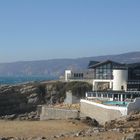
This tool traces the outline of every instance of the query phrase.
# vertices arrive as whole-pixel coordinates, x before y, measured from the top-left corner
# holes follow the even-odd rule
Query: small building
[[[93,73],[94,74],[93,70],[94,71],[93,69],[88,69],[86,70],[77,71],[75,70],[76,71],[69,70],[65,70],[65,80],[66,82],[75,81],[84,81],[88,82],[92,84],[92,81],[94,77]]]

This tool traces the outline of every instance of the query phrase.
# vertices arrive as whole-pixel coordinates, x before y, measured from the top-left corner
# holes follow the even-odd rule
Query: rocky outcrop
[[[130,133],[130,134],[123,138],[122,140],[140,140],[140,133]]]
[[[82,122],[87,124],[92,127],[99,127],[99,122],[96,120],[89,117],[87,117],[83,119],[81,117],[81,120]]]
[[[79,97],[83,95],[85,91],[89,90],[90,91],[92,87],[90,84],[83,82],[74,82],[68,83],[57,81],[51,81],[49,82],[34,82],[22,84],[14,85],[1,85],[0,88],[0,116],[12,115],[15,114],[19,116],[19,114],[23,114],[32,112],[37,110],[37,106],[40,105],[44,104],[48,105],[50,104],[52,105],[62,103],[64,100],[66,91],[72,89],[74,93],[75,90],[76,92],[76,93]],[[79,89],[79,85],[81,86]],[[14,118],[13,115],[12,118]],[[82,88],[82,93],[81,91]]]
[[[136,114],[132,114],[122,117],[118,119],[109,121],[105,123],[105,128],[107,129],[122,128],[132,128],[130,127],[136,128],[140,128],[140,113]]]
[[[22,114],[18,114],[20,113],[16,114],[8,115],[0,116],[0,119],[3,120],[31,120],[31,121],[35,120],[33,121],[41,119],[40,118],[40,116],[37,111],[33,111],[31,112],[27,113],[29,112]]]
[[[53,140],[45,137],[31,137],[27,138],[19,137],[1,137],[0,140]]]
[[[0,116],[4,115],[19,114],[32,111],[35,110],[37,105],[42,103],[41,101],[41,97],[42,93],[39,88],[39,85],[33,84],[34,85],[28,84],[23,84],[25,85],[9,86],[1,86],[0,89]]]

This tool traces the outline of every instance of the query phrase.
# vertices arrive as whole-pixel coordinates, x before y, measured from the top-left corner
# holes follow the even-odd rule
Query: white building
[[[134,98],[140,95],[140,63],[128,64],[123,64],[107,60],[108,61],[100,62],[92,61],[89,63],[88,70],[83,72],[75,72],[68,70],[65,71],[65,80],[68,81],[73,79],[76,80],[83,79],[81,80],[86,80],[87,78],[91,80],[92,78],[93,90],[93,96],[100,97],[111,98],[115,99],[116,98],[119,100],[123,100],[127,98]]]

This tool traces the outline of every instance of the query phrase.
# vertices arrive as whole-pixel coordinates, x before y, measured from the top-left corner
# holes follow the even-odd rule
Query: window
[[[103,65],[98,67],[94,70],[96,71],[95,74],[96,79],[112,79],[112,73],[111,64],[105,64]]]

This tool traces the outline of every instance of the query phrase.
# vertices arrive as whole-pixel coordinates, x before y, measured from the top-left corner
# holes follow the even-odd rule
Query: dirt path
[[[87,137],[71,137],[61,138],[58,140],[122,140],[122,139],[124,135],[120,133],[114,132],[102,132],[104,133],[99,133],[95,134],[91,137],[85,136]]]
[[[77,121],[77,122],[68,121],[60,120],[50,120],[48,121],[0,121],[0,136],[4,136],[6,137],[10,136],[17,137],[24,137],[41,136],[45,136],[47,137],[53,135],[57,135],[61,133],[65,133],[70,132],[77,131],[88,127],[84,124],[81,124],[81,123]]]
[[[77,132],[84,129],[89,128],[89,126],[78,121],[72,120],[50,120],[48,121],[0,121],[0,137],[23,137],[27,138],[32,137],[42,137],[42,136],[46,137],[50,137],[56,135],[64,134],[72,132]],[[57,139],[62,140],[113,140],[121,140],[123,136],[123,134],[114,132],[104,132],[102,133],[96,133],[91,137],[77,137],[69,136],[64,138],[62,137]]]

